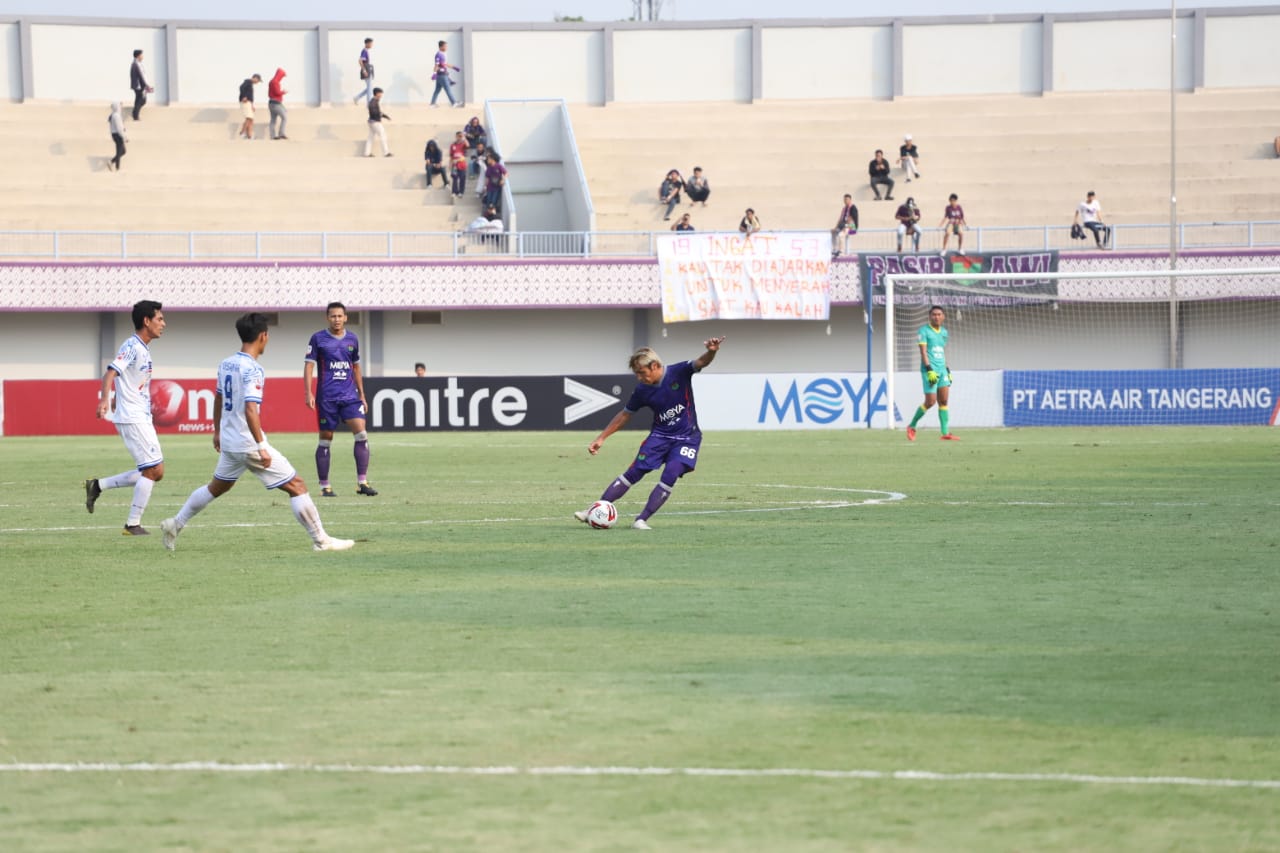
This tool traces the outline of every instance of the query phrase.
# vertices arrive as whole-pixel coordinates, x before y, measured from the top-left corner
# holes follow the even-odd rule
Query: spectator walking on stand
[[[383,122],[392,120],[389,114],[383,113],[380,104],[383,93],[382,88],[374,88],[372,95],[368,103],[368,134],[364,148],[364,157],[373,157],[373,145],[375,140],[380,143],[384,157],[391,157]]]
[[[287,91],[283,89],[282,82],[287,73],[282,68],[278,68],[268,86],[269,124],[269,137],[274,140],[287,140],[285,133],[287,121],[287,111],[283,103],[283,98]]]
[[[108,119],[110,135],[115,145],[115,152],[113,157],[108,160],[108,170],[120,170],[120,160],[125,155],[127,136],[123,122],[122,108],[120,102],[112,102]]]
[[[914,253],[919,251],[920,233],[919,222],[921,218],[921,213],[913,197],[908,197],[904,203],[896,210],[895,217],[898,221],[897,240],[897,252],[902,253],[904,237],[910,236],[912,241]]]
[[[630,466],[605,489],[600,500],[616,502],[649,472],[662,468],[660,481],[651,492],[644,507],[630,526],[635,530],[651,530],[647,520],[663,506],[680,478],[694,471],[702,439],[696,411],[692,380],[693,376],[712,363],[725,338],[713,336],[704,342],[705,352],[695,359],[664,366],[655,351],[647,347],[641,348],[630,357],[629,366],[639,383],[624,407],[589,445],[588,452],[594,457],[608,438],[626,425],[634,413],[648,406],[654,413],[653,426]],[[577,521],[587,522],[587,509],[574,512]]]
[[[360,362],[359,337],[346,329],[347,312],[342,302],[330,302],[326,309],[327,327],[311,335],[304,359],[304,392],[307,407],[316,411],[319,437],[315,455],[318,478],[322,497],[336,497],[330,485],[330,450],[336,428],[345,423],[353,435],[353,446],[357,483],[356,495],[375,496],[379,493],[368,484],[370,453],[366,428],[367,405]],[[311,383],[316,376],[314,391]]]
[[[429,139],[426,144],[424,152],[424,159],[426,178],[426,188],[431,188],[434,176],[439,175],[441,182],[441,188],[449,189],[449,182],[446,175],[442,152],[438,144],[434,139]]]
[[[671,169],[660,186],[660,203],[666,204],[663,220],[666,221],[670,219],[671,213],[680,202],[684,182],[678,170]]]
[[[373,97],[375,71],[371,59],[371,53],[374,41],[372,38],[364,38],[364,46],[358,58],[359,69],[358,71],[360,80],[364,83],[364,91],[353,96],[353,103],[357,104],[363,97],[368,103]]]
[[[150,389],[153,367],[149,345],[164,333],[166,323],[160,302],[143,299],[132,307],[132,317],[135,333],[122,343],[115,357],[105,370],[96,410],[97,419],[111,419],[136,465],[134,469],[106,478],[85,480],[86,508],[92,515],[97,500],[104,490],[129,487],[133,490],[131,505],[123,529],[123,535],[140,536],[150,534],[142,525],[142,517],[155,486],[164,476],[164,459],[153,422]]]
[[[707,180],[703,175],[702,167],[694,167],[692,176],[685,184],[685,191],[690,200],[690,208],[696,203],[701,203],[704,207],[711,191]]]
[[[890,174],[891,166],[884,156],[883,150],[877,149],[874,154],[874,158],[869,164],[870,185],[875,196],[875,200],[881,200],[880,186],[887,186],[885,200],[893,200],[892,194],[895,183]]]
[[[957,194],[953,193],[949,196],[949,203],[944,209],[944,213],[939,225],[944,228],[944,232],[942,248],[942,253],[946,254],[949,237],[953,234],[957,237],[957,252],[963,252],[963,232],[967,227],[964,211],[959,203]]]
[[[147,76],[143,61],[144,51],[136,48],[133,52],[133,60],[130,71],[131,87],[134,93],[134,103],[132,111],[132,118],[135,122],[140,120],[140,111],[147,101],[146,95],[154,91]]]
[[[1093,234],[1098,249],[1110,248],[1112,229],[1104,223],[1101,217],[1101,207],[1094,191],[1088,191],[1085,200],[1078,205],[1074,219],[1075,224],[1081,225]]]
[[[241,113],[243,120],[238,134],[248,140],[252,139],[255,112],[254,97],[254,86],[261,82],[262,77],[258,74],[253,74],[250,78],[246,78],[239,87],[239,101]]]
[[[432,77],[435,81],[435,87],[430,104],[433,108],[438,107],[437,100],[439,95],[442,91],[447,95],[451,107],[459,107],[463,106],[456,101],[452,89],[452,82],[449,72],[461,70],[456,66],[447,63],[447,42],[441,39],[438,43],[438,50],[434,58],[434,69]]]
[[[856,234],[859,227],[859,212],[850,194],[845,194],[843,198],[843,205],[838,216],[837,222],[832,231],[832,258],[838,257],[841,253],[841,248],[837,242],[843,238],[843,253],[848,254],[848,238]]]
[[[912,135],[908,133],[904,137],[904,141],[899,150],[899,161],[906,176],[906,182],[911,182],[913,178],[921,178],[918,168],[919,153],[916,146],[912,139]]]
[[[248,313],[236,320],[236,329],[242,344],[241,349],[219,364],[214,400],[213,446],[219,457],[212,479],[192,492],[176,515],[161,522],[163,546],[170,551],[175,551],[178,536],[192,518],[216,499],[230,490],[245,472],[253,473],[268,490],[279,489],[289,495],[291,512],[307,532],[316,551],[343,551],[352,548],[355,541],[329,537],[304,482],[287,459],[270,445],[260,422],[266,371],[258,361],[268,342],[269,316],[261,313]]]
[[[749,237],[749,236],[758,232],[762,229],[761,223],[754,210],[750,208],[747,208],[737,230]]]

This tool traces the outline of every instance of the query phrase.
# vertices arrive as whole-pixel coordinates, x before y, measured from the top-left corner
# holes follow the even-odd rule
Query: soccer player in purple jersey
[[[367,482],[370,454],[366,429],[366,401],[359,359],[359,341],[355,334],[346,330],[347,312],[342,302],[330,302],[326,309],[328,326],[312,335],[305,355],[304,370],[305,397],[307,406],[317,412],[319,437],[315,455],[317,472],[322,497],[336,497],[329,481],[330,467],[330,450],[336,426],[345,421],[354,436],[354,454],[358,482],[357,495],[375,496],[379,493]],[[318,378],[313,392],[312,379],[318,368]]]
[[[676,482],[681,476],[694,470],[702,437],[698,424],[692,386],[692,376],[712,363],[725,337],[712,337],[703,343],[707,350],[695,360],[664,366],[655,351],[647,347],[638,350],[630,359],[629,366],[640,383],[625,406],[589,445],[589,454],[596,455],[608,437],[624,427],[636,411],[647,406],[654,411],[654,423],[630,467],[607,487],[600,499],[614,503],[651,470],[663,469],[660,481],[652,491],[643,509],[631,526],[639,530],[651,530],[647,521],[667,501]],[[587,522],[587,511],[574,512],[576,520]]]

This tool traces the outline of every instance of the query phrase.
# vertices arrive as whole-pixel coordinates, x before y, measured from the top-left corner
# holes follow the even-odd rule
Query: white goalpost
[[[942,306],[949,335],[946,360],[955,378],[949,410],[953,426],[1228,424],[1276,424],[1280,407],[1280,268],[1235,268],[1085,272],[969,273],[885,273],[883,281],[883,334],[887,428],[908,420],[923,396],[916,332],[927,323],[930,306]]]

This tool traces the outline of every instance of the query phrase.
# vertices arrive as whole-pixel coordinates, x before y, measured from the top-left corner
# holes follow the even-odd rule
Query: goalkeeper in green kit
[[[946,315],[940,306],[934,305],[929,312],[929,323],[918,330],[918,341],[921,357],[920,371],[924,390],[924,401],[918,408],[906,431],[908,440],[914,441],[916,437],[916,426],[930,408],[937,402],[939,407],[939,418],[941,430],[941,440],[952,441],[959,440],[949,431],[949,391],[952,383],[951,372],[946,362],[945,350],[949,334],[943,323]]]

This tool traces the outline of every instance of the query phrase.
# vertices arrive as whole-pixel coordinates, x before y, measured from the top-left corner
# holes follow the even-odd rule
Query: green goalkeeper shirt
[[[918,329],[918,343],[924,346],[932,369],[941,374],[945,374],[947,369],[946,364],[945,348],[948,341],[949,334],[946,328],[942,327],[936,330],[931,326],[927,324]]]

